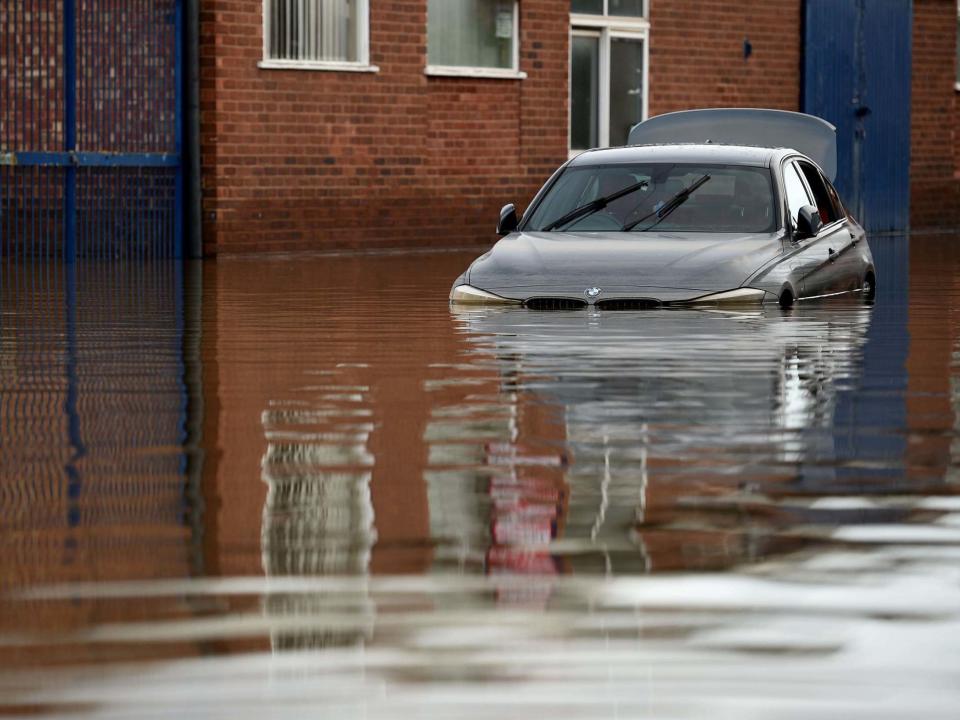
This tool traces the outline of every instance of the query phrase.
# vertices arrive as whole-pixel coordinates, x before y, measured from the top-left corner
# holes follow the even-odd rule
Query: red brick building
[[[203,157],[204,244],[206,253],[315,249],[461,246],[489,241],[498,207],[513,200],[522,209],[546,178],[578,146],[622,143],[626,126],[648,116],[694,107],[753,106],[800,110],[802,92],[804,0],[473,0],[203,0],[201,4],[201,126]],[[957,0],[914,0],[911,120],[912,227],[956,227],[960,222],[960,123],[957,118]]]

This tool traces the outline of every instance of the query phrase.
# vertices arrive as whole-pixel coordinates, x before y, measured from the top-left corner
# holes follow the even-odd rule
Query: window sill
[[[428,65],[424,71],[427,76],[438,77],[455,77],[522,80],[527,78],[527,73],[511,69],[453,66],[434,66]]]
[[[650,24],[648,17],[609,15],[582,14],[570,13],[570,22],[572,26],[618,29],[629,31],[638,31],[649,30]]]
[[[379,72],[379,67],[363,63],[341,62],[321,62],[286,60],[263,60],[257,63],[258,68],[272,70],[298,70],[340,72],[363,72],[374,73]]]

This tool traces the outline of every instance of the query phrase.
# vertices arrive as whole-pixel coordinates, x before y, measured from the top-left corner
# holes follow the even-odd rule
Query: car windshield
[[[638,163],[576,166],[567,167],[536,208],[524,229],[529,231],[610,232],[629,227],[631,233],[648,231],[701,232],[771,232],[775,227],[774,203],[769,170],[765,168],[734,165]],[[684,201],[668,212],[670,200],[696,184],[707,175],[710,182],[701,182]],[[590,210],[567,222],[556,222],[574,211],[592,203]],[[600,198],[611,196],[632,186],[636,189],[606,203],[594,203]]]

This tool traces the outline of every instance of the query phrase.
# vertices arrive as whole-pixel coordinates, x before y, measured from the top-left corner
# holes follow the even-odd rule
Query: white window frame
[[[598,139],[598,147],[609,147],[610,98],[609,94],[611,41],[614,37],[643,41],[643,92],[641,108],[641,121],[649,117],[649,45],[650,23],[646,16],[638,17],[570,13],[570,46],[575,35],[600,38],[599,56]],[[589,148],[569,148],[570,139],[568,131],[568,156],[572,158]],[[570,93],[572,63],[568,61],[568,98]],[[572,126],[572,103],[569,102],[568,129]],[[648,10],[649,2],[644,2],[644,13]],[[608,0],[604,0],[604,13],[608,7]]]
[[[520,17],[519,0],[514,0],[513,6],[512,63],[512,68],[494,68],[488,67],[437,65],[426,64],[424,72],[427,76],[450,77],[464,77],[498,79],[514,79],[521,80],[526,78],[527,74],[519,69],[520,53]],[[429,39],[428,37],[427,56],[429,58]]]
[[[379,72],[379,67],[370,64],[369,56],[370,48],[370,17],[369,0],[357,0],[357,11],[361,21],[358,40],[358,61],[319,61],[276,59],[269,57],[270,17],[269,6],[270,0],[262,0],[262,57],[257,66],[262,69],[285,69],[351,72]],[[302,5],[312,0],[294,0]]]

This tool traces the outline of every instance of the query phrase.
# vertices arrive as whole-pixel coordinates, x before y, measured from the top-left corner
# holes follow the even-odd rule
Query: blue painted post
[[[76,149],[77,125],[76,121],[77,101],[76,92],[77,88],[76,15],[76,0],[63,0],[64,109],[64,152],[73,153]],[[64,174],[64,244],[63,253],[65,262],[72,263],[76,261],[76,240],[77,224],[76,201],[76,166],[71,162],[66,168]]]
[[[183,10],[183,0],[176,0],[175,9],[175,73],[174,77],[175,89],[175,152],[178,159],[178,166],[176,171],[175,186],[174,246],[173,251],[174,258],[182,259],[183,231],[184,172],[183,153],[183,54],[182,50]]]

